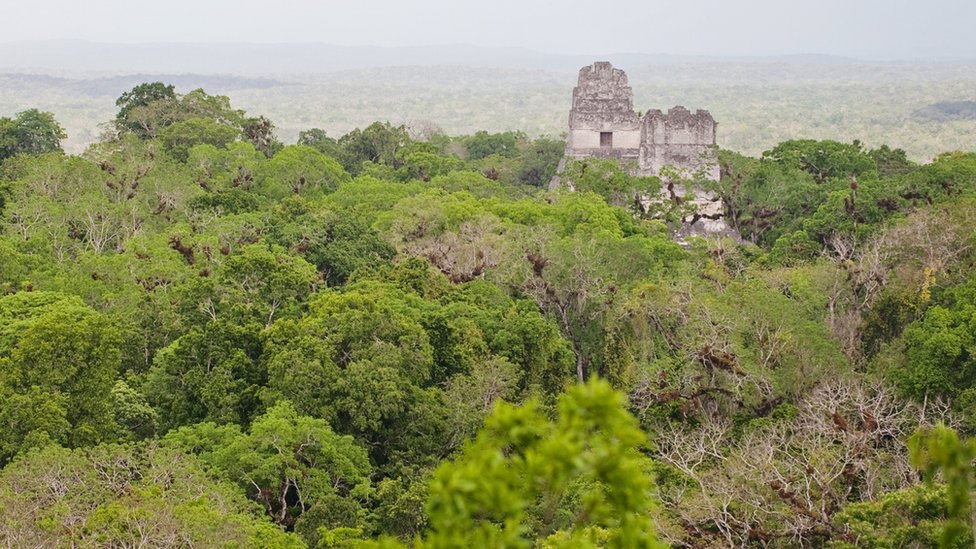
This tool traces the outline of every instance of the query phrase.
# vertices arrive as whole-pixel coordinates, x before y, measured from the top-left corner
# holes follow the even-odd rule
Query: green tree
[[[912,171],[917,168],[917,164],[909,160],[905,150],[898,148],[893,149],[886,145],[881,145],[879,148],[869,151],[868,154],[876,163],[878,173],[880,177],[885,178],[901,175]]]
[[[556,420],[550,421],[533,401],[520,407],[498,404],[484,428],[456,460],[443,464],[434,475],[428,502],[431,529],[423,543],[424,547],[557,547],[664,547],[656,540],[650,516],[651,505],[650,461],[638,450],[645,443],[644,434],[624,408],[624,399],[604,382],[596,381],[570,389],[559,401]]]
[[[242,125],[242,135],[245,140],[249,142],[259,151],[269,158],[270,158],[284,146],[274,134],[274,125],[270,120],[263,116],[244,118]]]
[[[894,547],[937,547],[944,539],[948,522],[947,491],[944,485],[932,486],[920,485],[885,493],[875,500],[852,503],[835,515],[834,523],[848,532],[838,536],[827,546],[836,549],[884,549]],[[955,541],[947,547],[953,549],[972,547],[973,539],[969,534],[954,536]]]
[[[215,272],[215,296],[203,307],[212,307],[214,316],[230,313],[233,318],[252,319],[264,323],[265,328],[269,328],[276,319],[283,316],[298,316],[300,306],[314,289],[317,278],[315,268],[300,257],[295,257],[282,248],[257,244],[246,246],[226,259]]]
[[[618,161],[610,159],[596,159],[592,160],[569,160],[560,177],[577,191],[595,193],[603,197],[609,204],[627,209],[637,215],[643,215],[646,210],[644,206],[645,201],[655,198],[660,194],[662,188],[660,179],[656,177],[635,176],[622,169]]]
[[[465,140],[465,144],[469,159],[478,159],[493,155],[511,158],[519,154],[519,146],[528,139],[524,132],[507,132],[491,134],[486,131],[479,131]]]
[[[536,186],[543,186],[547,185],[557,170],[558,164],[564,153],[565,143],[561,140],[542,137],[533,141],[523,154],[523,158],[518,173],[518,181],[524,184]]]
[[[254,420],[245,434],[234,425],[221,427],[211,424],[184,427],[167,435],[165,444],[195,454],[223,478],[238,483],[250,498],[261,504],[276,523],[299,530],[308,537],[319,528],[354,527],[360,523],[363,505],[370,493],[370,465],[366,451],[355,443],[351,437],[336,435],[324,420],[300,415],[288,401],[280,401]]]
[[[144,391],[153,407],[159,413],[160,427],[163,432],[185,425],[201,421],[211,421],[223,423],[247,423],[259,410],[259,393],[267,381],[266,371],[258,361],[262,348],[259,337],[260,325],[255,323],[239,325],[221,319],[191,329],[169,345],[156,353],[152,366],[146,376]]]
[[[233,126],[223,124],[208,118],[194,117],[176,122],[168,126],[160,132],[159,136],[166,149],[173,157],[182,162],[187,160],[190,149],[196,145],[207,144],[217,147],[223,147],[241,137],[241,130]]]
[[[402,253],[424,258],[439,269],[454,282],[465,282],[482,277],[501,260],[503,242],[506,229],[498,217],[486,209],[484,205],[473,196],[465,192],[448,194],[437,188],[421,195],[405,198],[397,203],[393,209],[382,216],[379,224],[389,241]]]
[[[149,404],[145,396],[131,387],[126,381],[119,379],[112,388],[114,416],[116,424],[119,428],[118,439],[124,441],[142,440],[154,436],[158,425],[158,414]]]
[[[316,266],[320,275],[329,286],[341,285],[356,271],[364,273],[373,271],[390,262],[395,254],[395,250],[379,237],[378,232],[371,226],[372,220],[358,209],[343,209],[332,207],[322,207],[302,197],[290,197],[279,202],[275,211],[280,221],[273,225],[272,236],[275,242],[299,253],[308,261]]]
[[[195,89],[180,97],[179,106],[181,119],[194,118],[204,118],[223,125],[230,126],[240,129],[244,122],[244,114],[242,110],[234,109],[231,105],[229,97],[220,95],[209,95],[202,89]]]
[[[961,194],[973,195],[976,190],[976,153],[953,152],[940,154],[933,162],[894,179],[894,191],[903,199],[913,206],[943,202]]]
[[[36,109],[30,109],[16,114],[13,119],[0,116],[0,162],[16,154],[38,155],[55,152],[62,152],[61,141],[67,137],[65,131],[50,112],[42,112]]]
[[[905,394],[920,401],[940,396],[952,399],[961,399],[956,405],[962,405],[959,410],[971,426],[974,415],[964,404],[971,399],[971,394],[976,386],[976,361],[970,352],[976,342],[976,284],[968,282],[941,292],[936,302],[925,311],[924,316],[907,326],[902,335],[899,359],[888,365],[886,373]]]
[[[637,286],[628,296],[621,296],[621,308],[615,311],[621,322],[607,322],[608,340],[613,343],[605,350],[607,360],[616,367],[607,373],[634,370],[630,376],[615,373],[614,378],[642,380],[644,390],[651,392],[634,403],[650,415],[656,412],[665,415],[679,409],[684,417],[720,414],[726,417],[762,415],[781,402],[792,402],[823,381],[850,369],[827,329],[820,308],[805,305],[801,296],[785,296],[779,286],[769,284],[760,278],[745,275],[732,279],[723,268],[706,264],[701,270],[674,273],[665,281]],[[798,274],[786,284],[796,288],[811,282]],[[704,412],[698,406],[707,406],[709,412]]]
[[[0,298],[0,393],[7,397],[0,400],[0,413],[8,422],[0,434],[0,460],[5,460],[34,443],[48,440],[73,446],[89,445],[113,438],[116,429],[113,416],[111,390],[121,362],[120,339],[115,328],[109,319],[87,306],[77,297],[45,292],[22,292]]]
[[[0,117],[0,165],[7,158],[15,154],[18,147],[18,141],[16,133],[16,124],[13,119],[6,117]]]
[[[404,125],[394,126],[388,122],[381,122],[377,121],[361,130],[357,128],[343,136],[337,141],[342,151],[342,164],[350,174],[356,175],[360,173],[364,162],[370,162],[396,168],[400,167],[397,153],[411,141]]]
[[[416,151],[401,155],[403,165],[400,169],[402,180],[417,179],[426,182],[437,176],[445,175],[457,170],[461,167],[462,161],[456,158],[443,156],[430,152]]]
[[[912,463],[923,472],[928,482],[932,482],[936,474],[940,474],[947,489],[947,513],[950,519],[943,532],[939,545],[944,549],[955,547],[958,540],[965,537],[976,538],[976,507],[973,502],[973,491],[976,486],[973,463],[976,458],[976,439],[960,439],[957,433],[943,424],[932,429],[919,431],[909,441]]]
[[[334,191],[343,183],[349,180],[349,176],[339,163],[315,149],[301,145],[292,145],[283,148],[267,163],[265,173],[265,192],[271,196],[280,197],[290,194],[323,194]]]
[[[430,379],[434,356],[427,334],[420,323],[416,301],[393,288],[363,284],[340,293],[333,291],[322,293],[310,305],[310,313],[298,323],[282,322],[272,327],[267,355],[271,389],[283,397],[292,401],[301,412],[325,419],[345,432],[378,433],[406,411],[413,396],[411,389],[424,384]]]
[[[115,122],[117,129],[121,132],[128,130],[144,137],[155,134],[151,128],[147,127],[144,118],[133,116],[133,110],[147,107],[156,101],[175,101],[177,97],[174,86],[159,82],[139,84],[129,91],[122,94],[116,101],[116,105],[119,109]]]
[[[860,142],[854,141],[851,145],[829,140],[818,141],[806,139],[804,140],[791,140],[781,143],[772,149],[763,153],[763,158],[789,168],[797,168],[812,174],[818,183],[823,183],[828,179],[834,177],[847,178],[853,176],[859,177],[866,174],[876,172],[877,166],[873,158],[867,154]]]
[[[326,155],[336,159],[341,159],[342,152],[336,139],[328,136],[324,130],[316,128],[300,131],[297,143],[299,145],[311,147]]]
[[[725,218],[739,232],[743,238],[760,245],[771,245],[782,235],[794,233],[802,228],[802,220],[813,212],[826,198],[828,191],[825,186],[816,182],[814,176],[793,165],[786,166],[775,162],[763,162],[727,151],[720,151],[721,168],[720,193],[731,214]]]
[[[63,547],[98,546],[124,547],[147,546],[257,547],[298,549],[305,546],[300,539],[273,524],[230,483],[214,481],[194,457],[150,444],[131,446],[104,445],[84,450],[68,450],[54,446],[30,452],[0,471],[0,503],[4,510],[0,518],[0,543],[9,546]]]
[[[223,202],[222,197],[216,196],[224,192],[243,200],[251,196],[252,209],[257,206],[257,198],[253,192],[257,187],[257,179],[267,161],[263,154],[249,142],[235,142],[219,148],[209,144],[197,144],[188,151],[187,166],[192,172],[196,184],[212,194],[199,199],[197,204],[202,205]],[[220,210],[227,213],[239,213],[240,207]]]
[[[157,82],[143,84],[124,94],[116,101],[120,109],[116,119],[116,127],[120,135],[133,134],[142,139],[164,138],[167,148],[177,159],[184,161],[189,148],[198,143],[208,143],[221,146],[245,135],[257,145],[272,147],[274,142],[271,137],[272,125],[262,117],[247,119],[243,111],[232,108],[227,96],[209,95],[200,88],[183,95],[177,94],[172,86]]]
[[[658,276],[666,267],[681,257],[681,250],[670,240],[650,227],[635,226],[633,217],[618,208],[608,207],[599,196],[592,194],[565,193],[556,197],[554,204],[543,207],[534,205],[504,213],[517,220],[525,218],[526,226],[520,228],[509,251],[510,255],[500,268],[499,277],[512,288],[535,301],[541,310],[559,326],[563,335],[572,345],[576,358],[577,380],[582,383],[591,375],[600,372],[603,362],[607,322],[618,298],[639,281]]]

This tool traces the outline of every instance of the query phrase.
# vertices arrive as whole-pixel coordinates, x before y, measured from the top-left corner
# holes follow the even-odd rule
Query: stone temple
[[[716,135],[717,123],[707,110],[697,110],[693,113],[682,106],[675,106],[665,113],[654,108],[641,115],[633,107],[633,91],[623,70],[615,68],[608,62],[598,62],[580,69],[578,83],[573,92],[565,157],[571,159],[600,158],[615,158],[638,175],[661,176],[669,190],[661,197],[648,197],[648,201],[663,200],[675,196],[669,176],[679,176],[686,179],[718,181],[720,176],[717,156]],[[685,220],[685,225],[680,232],[684,234],[705,234],[728,233],[727,226],[722,218],[723,210],[721,200],[714,194],[693,188],[696,213]],[[559,185],[558,178],[554,178],[552,185]]]
[[[719,179],[719,168],[716,155],[716,123],[708,111],[698,110],[693,113],[681,106],[672,107],[666,114],[656,109],[647,111],[642,117],[634,110],[632,89],[623,70],[613,68],[609,62],[597,62],[580,70],[578,84],[573,91],[566,155],[571,158],[608,157],[618,158],[625,163],[634,162],[640,175],[658,175],[664,166],[670,165],[690,176],[697,172],[713,180]]]

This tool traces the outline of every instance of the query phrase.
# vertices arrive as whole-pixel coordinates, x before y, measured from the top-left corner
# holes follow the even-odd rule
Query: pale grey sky
[[[321,42],[334,44],[390,46],[454,44],[521,47],[552,53],[589,54],[619,52],[725,55],[765,55],[819,53],[872,58],[955,57],[976,58],[976,0],[560,0],[17,0],[0,0],[0,10],[6,23],[0,41],[74,39],[107,42]]]

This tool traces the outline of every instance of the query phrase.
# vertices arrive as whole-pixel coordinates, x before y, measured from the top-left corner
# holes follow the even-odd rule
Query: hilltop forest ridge
[[[113,116],[115,97],[142,81],[163,80],[174,83],[182,93],[202,86],[213,93],[232,94],[236,104],[274,119],[281,138],[293,142],[303,128],[319,127],[336,136],[379,119],[410,126],[435,124],[451,135],[519,130],[534,136],[560,137],[566,130],[567,88],[573,87],[578,68],[593,61],[593,56],[543,54],[527,50],[465,46],[397,48],[342,47],[319,44],[155,44],[127,45],[56,41],[0,43],[0,116],[35,107],[54,112],[67,131],[66,150],[77,153],[100,138],[98,124]],[[797,138],[860,140],[869,146],[884,144],[903,149],[916,161],[928,160],[944,150],[973,148],[976,137],[976,61],[956,60],[869,61],[830,56],[802,55],[761,58],[614,54],[598,56],[628,71],[636,105],[684,105],[690,109],[707,108],[722,124],[719,146],[755,156],[786,139]]]
[[[839,65],[779,62],[628,67],[630,80],[604,62],[582,69],[572,116],[573,76],[554,71],[444,67],[381,68],[304,76],[179,76],[170,84],[153,75],[92,77],[7,73],[1,81],[0,196],[0,547],[241,547],[359,549],[735,547],[861,549],[973,546],[976,410],[976,147],[968,103],[973,74],[959,65]],[[727,228],[720,234],[678,236],[683,223],[703,217],[702,191]],[[681,158],[686,150],[709,153],[707,170],[683,171],[656,161]],[[627,163],[636,136],[639,149],[664,148],[646,171]],[[688,110],[633,112],[632,105],[687,105]],[[570,145],[559,134],[571,126],[577,133]]]

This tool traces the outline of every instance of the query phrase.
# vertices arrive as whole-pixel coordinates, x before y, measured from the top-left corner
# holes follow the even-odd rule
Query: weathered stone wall
[[[597,62],[590,66],[584,67],[579,72],[578,84],[573,91],[573,102],[569,120],[571,129],[589,129],[599,131],[606,131],[616,129],[639,129],[639,119],[633,108],[633,93],[623,70],[613,68],[609,62]]]
[[[718,180],[720,174],[716,153],[716,135],[717,125],[708,111],[700,109],[693,113],[681,106],[676,106],[665,114],[656,109],[648,112],[642,120],[642,141],[639,164],[642,172],[652,175],[658,175],[665,166],[673,166],[689,175],[700,173],[712,180]]]
[[[569,117],[569,131],[566,155],[575,158],[598,157],[612,157],[627,161],[637,161],[641,144],[642,129],[639,117],[633,108],[633,93],[623,70],[613,68],[608,62],[597,62],[580,70],[578,84],[573,91],[573,102]],[[609,132],[612,136],[612,147],[601,146],[601,132]]]
[[[670,109],[666,115],[657,109],[648,111],[645,115],[643,128],[646,132],[648,141],[658,143],[708,145],[714,145],[716,140],[716,123],[708,111],[699,109],[694,114],[682,106],[677,106]]]

